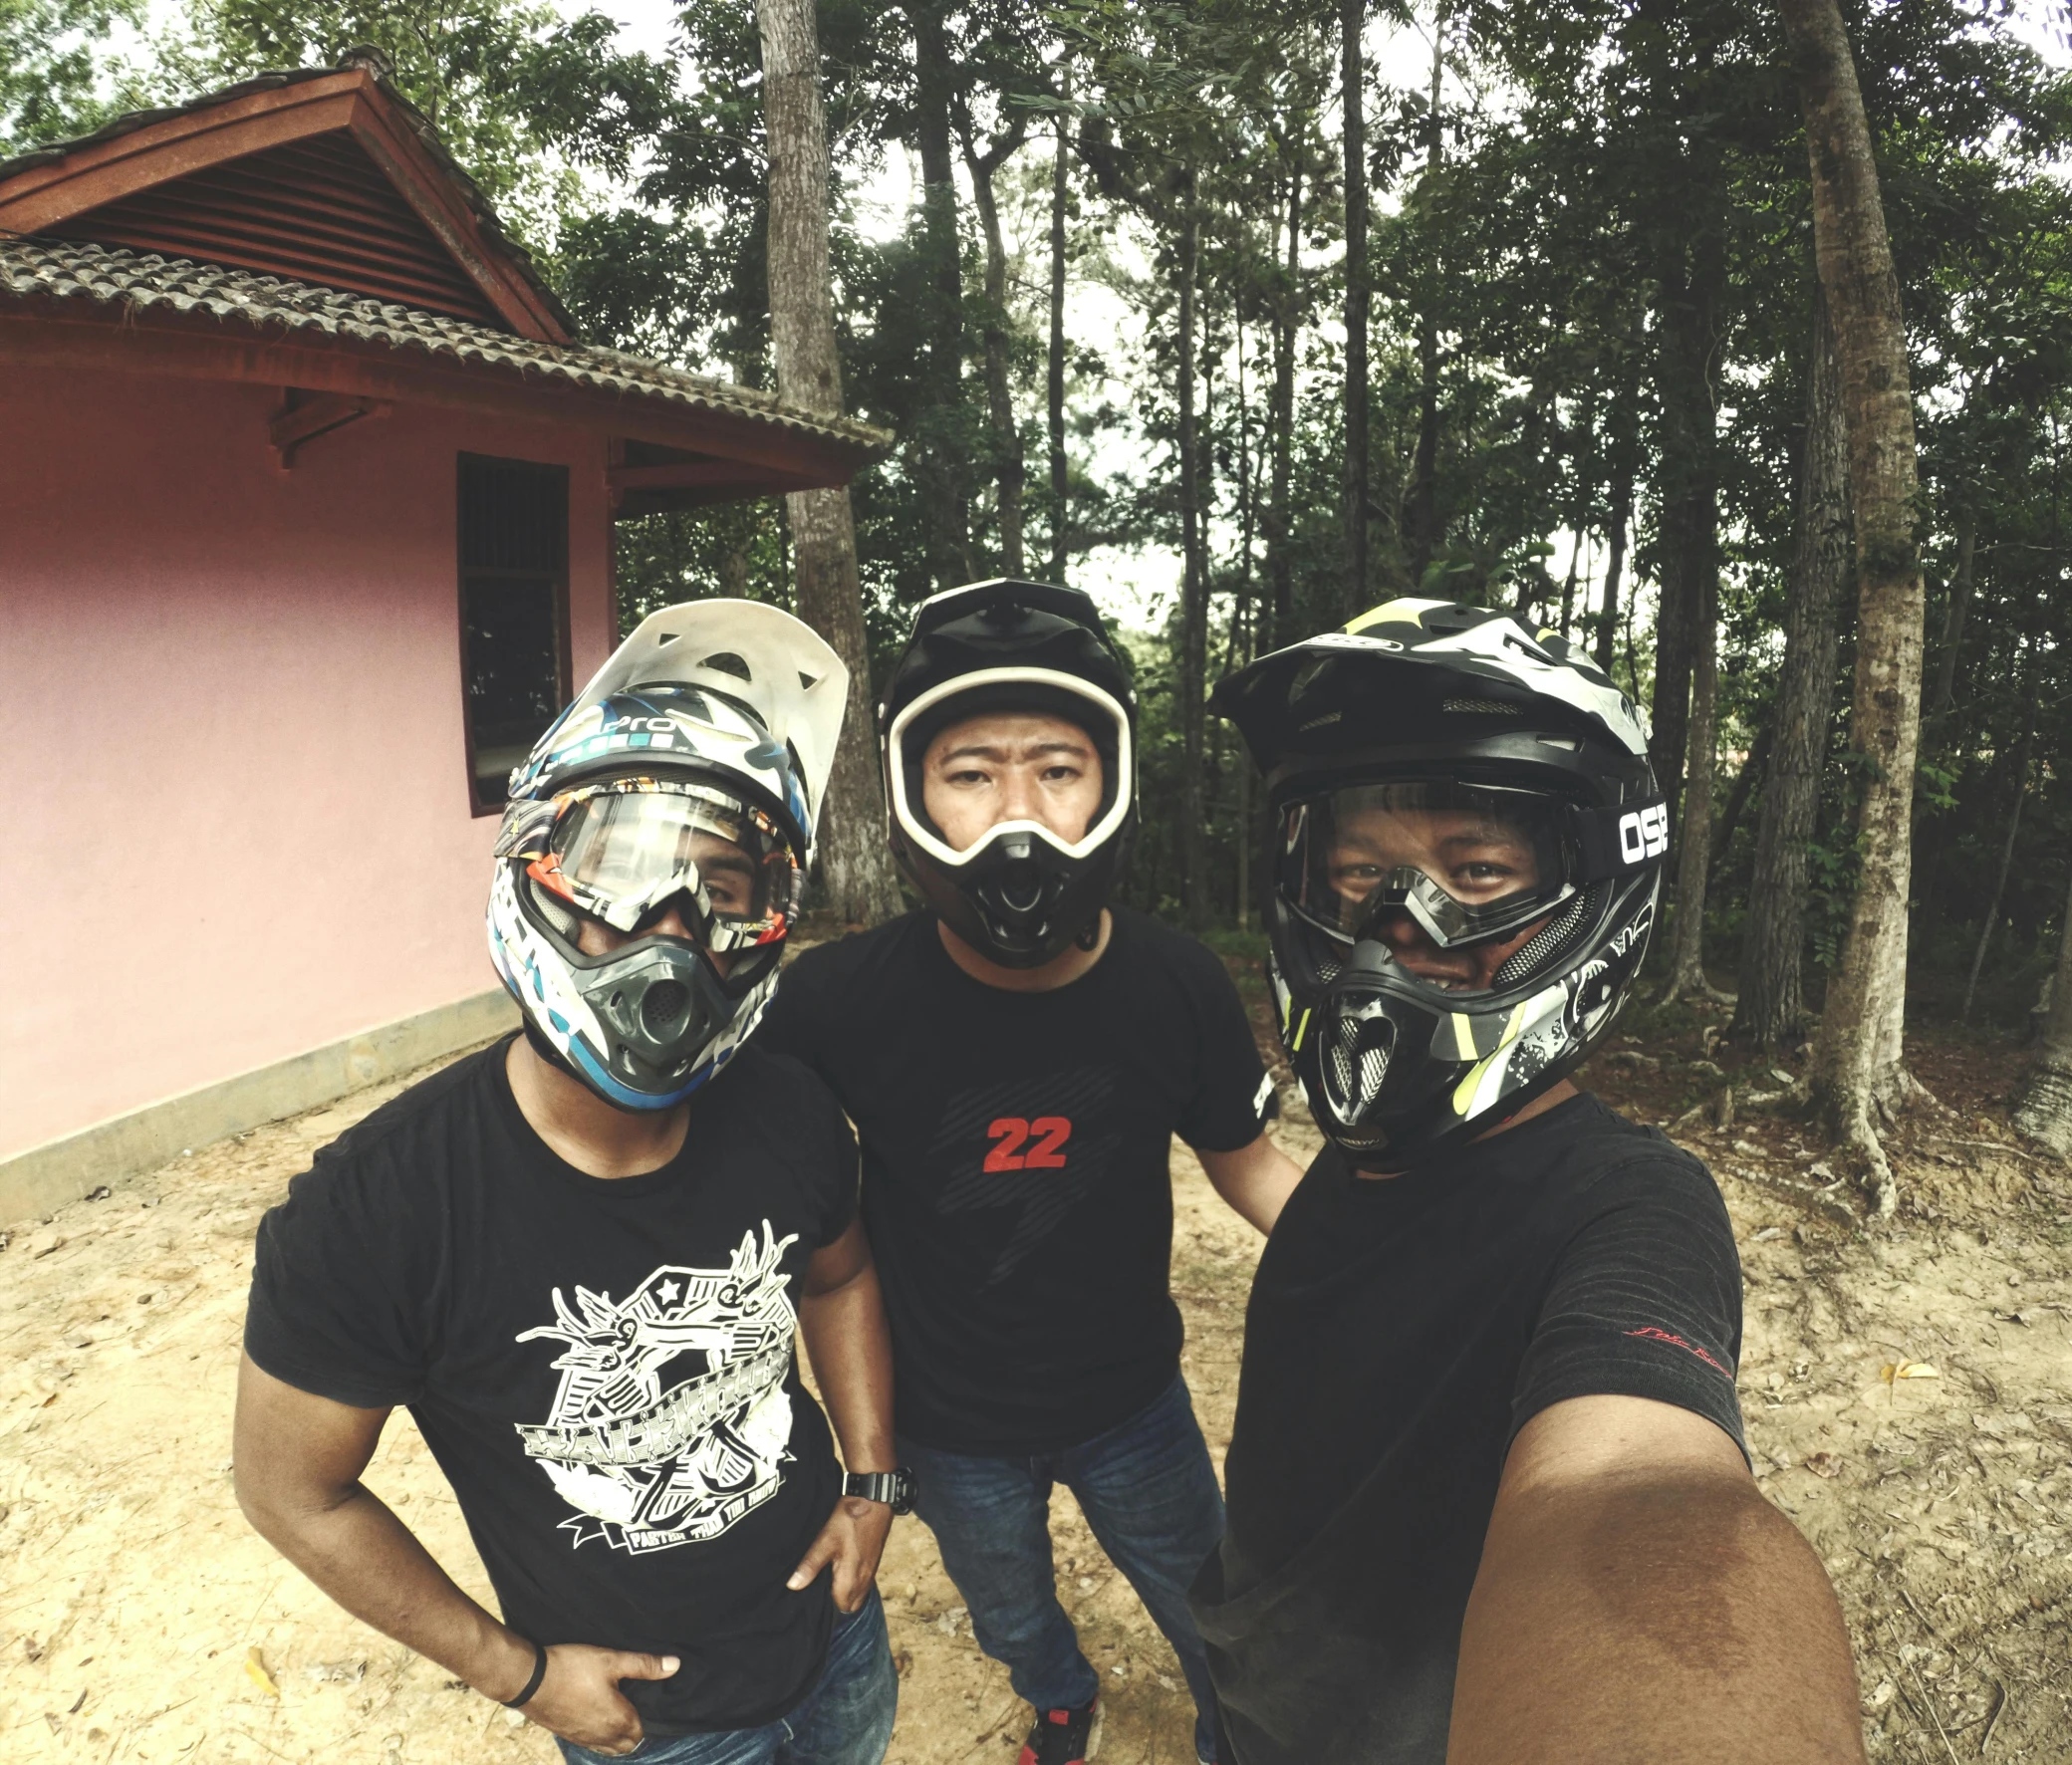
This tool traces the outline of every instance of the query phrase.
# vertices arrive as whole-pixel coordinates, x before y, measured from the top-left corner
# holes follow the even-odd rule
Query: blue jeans
[[[1100,1545],[1129,1581],[1175,1652],[1196,1705],[1196,1756],[1215,1759],[1214,1702],[1205,1653],[1187,1609],[1186,1590],[1223,1533],[1221,1492],[1183,1381],[1177,1377],[1158,1399],[1117,1426],[1077,1446],[1032,1457],[975,1456],[899,1441],[900,1454],[917,1478],[916,1512],[934,1533],[945,1569],[964,1601],[980,1647],[1009,1668],[1012,1687],[1038,1710],[1088,1705],[1100,1690],[1100,1678],[1079,1646],[1075,1631],[1056,1595],[1048,1503],[1054,1484],[1061,1482],[1075,1494]]]
[[[644,1765],[881,1765],[892,1735],[898,1698],[898,1675],[892,1659],[882,1604],[875,1586],[864,1604],[855,1614],[836,1613],[823,1675],[802,1701],[780,1719],[754,1729],[648,1738],[622,1759],[637,1759]],[[558,1740],[566,1765],[604,1765],[613,1757]]]

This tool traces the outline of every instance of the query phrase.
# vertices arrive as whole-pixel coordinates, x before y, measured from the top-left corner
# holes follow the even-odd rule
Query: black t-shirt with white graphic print
[[[797,1377],[794,1328],[806,1262],[854,1218],[858,1160],[851,1133],[827,1090],[794,1063],[747,1044],[721,1076],[693,1095],[684,1146],[666,1167],[641,1176],[600,1180],[552,1153],[519,1112],[505,1073],[508,1040],[453,1065],[387,1104],[323,1150],[260,1224],[244,1346],[259,1367],[287,1384],[353,1406],[406,1405],[454,1490],[509,1626],[530,1639],[679,1654],[673,1678],[624,1684],[650,1731],[665,1734],[755,1727],[786,1712],[812,1687],[824,1660],[833,1608],[827,1576],[796,1594],[784,1584],[838,1500],[840,1477],[826,1419]]]
[[[1150,1403],[1176,1375],[1182,1330],[1169,1290],[1171,1135],[1205,1150],[1247,1146],[1277,1106],[1237,993],[1219,958],[1197,942],[1142,914],[1117,908],[1108,947],[1090,971],[1063,988],[1026,994],[994,988],[965,975],[942,948],[934,915],[922,911],[803,953],[785,970],[758,1038],[799,1058],[829,1084],[856,1126],[864,1160],[863,1208],[886,1298],[896,1357],[895,1402],[899,1432],[926,1446],[981,1454],[1044,1451],[1089,1439]]]
[[[1424,1170],[1383,1180],[1361,1178],[1327,1145],[1285,1207],[1260,1262],[1248,1308],[1234,1436],[1226,1460],[1227,1534],[1193,1591],[1236,1765],[1442,1765],[1459,1634],[1509,1442],[1535,1413],[1572,1396],[1622,1393],[1670,1402],[1704,1416],[1743,1443],[1733,1380],[1741,1337],[1740,1271],[1728,1216],[1701,1162],[1583,1095]]]

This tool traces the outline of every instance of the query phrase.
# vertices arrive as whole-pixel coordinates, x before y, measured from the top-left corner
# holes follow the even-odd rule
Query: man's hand
[[[786,1585],[795,1592],[808,1587],[828,1564],[834,1564],[833,1599],[840,1610],[851,1614],[862,1607],[876,1574],[894,1514],[890,1505],[860,1497],[845,1497],[841,1499]]]
[[[638,1712],[620,1688],[621,1679],[664,1679],[678,1670],[678,1657],[616,1650],[583,1644],[561,1644],[548,1647],[546,1672],[538,1689],[521,1711],[530,1720],[590,1751],[616,1756],[632,1752],[645,1734]],[[520,1686],[512,1686],[506,1695],[515,1695]]]

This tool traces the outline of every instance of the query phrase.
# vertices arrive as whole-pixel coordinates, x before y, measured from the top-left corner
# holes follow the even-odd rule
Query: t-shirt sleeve
[[[1240,995],[1221,962],[1211,951],[1198,947],[1189,953],[1187,983],[1194,996],[1196,1022],[1199,1026],[1196,1071],[1176,1130],[1182,1139],[1198,1150],[1230,1151],[1250,1144],[1278,1113],[1278,1096],[1261,1058]]]
[[[825,1140],[830,1174],[827,1205],[817,1246],[824,1247],[836,1241],[846,1231],[858,1212],[860,1187],[860,1152],[853,1129],[831,1094],[816,1085],[824,1101],[827,1118]]]
[[[815,1040],[811,1030],[823,1008],[815,965],[809,959],[812,952],[803,952],[784,965],[774,990],[751,1036],[755,1046],[767,1052],[789,1056],[812,1070],[817,1070]]]
[[[1730,1222],[1712,1180],[1696,1162],[1667,1148],[1620,1167],[1592,1189],[1590,1213],[1557,1261],[1513,1394],[1511,1435],[1541,1410],[1572,1397],[1601,1394],[1633,1395],[1672,1403],[1710,1419],[1747,1451],[1734,1383],[1741,1342],[1741,1278]]]
[[[245,1350],[262,1370],[295,1387],[360,1408],[407,1404],[422,1392],[433,1337],[431,1321],[439,1238],[436,1219],[402,1203],[400,1192],[362,1164],[329,1148],[290,1183],[288,1198],[262,1217],[244,1334]]]

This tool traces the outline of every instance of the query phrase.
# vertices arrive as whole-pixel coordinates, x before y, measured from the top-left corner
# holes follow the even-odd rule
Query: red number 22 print
[[[998,1118],[989,1125],[986,1135],[995,1142],[984,1160],[983,1169],[989,1173],[1026,1168],[1063,1169],[1067,1161],[1063,1149],[1073,1131],[1070,1119],[1052,1116],[1029,1121],[1019,1118]]]

